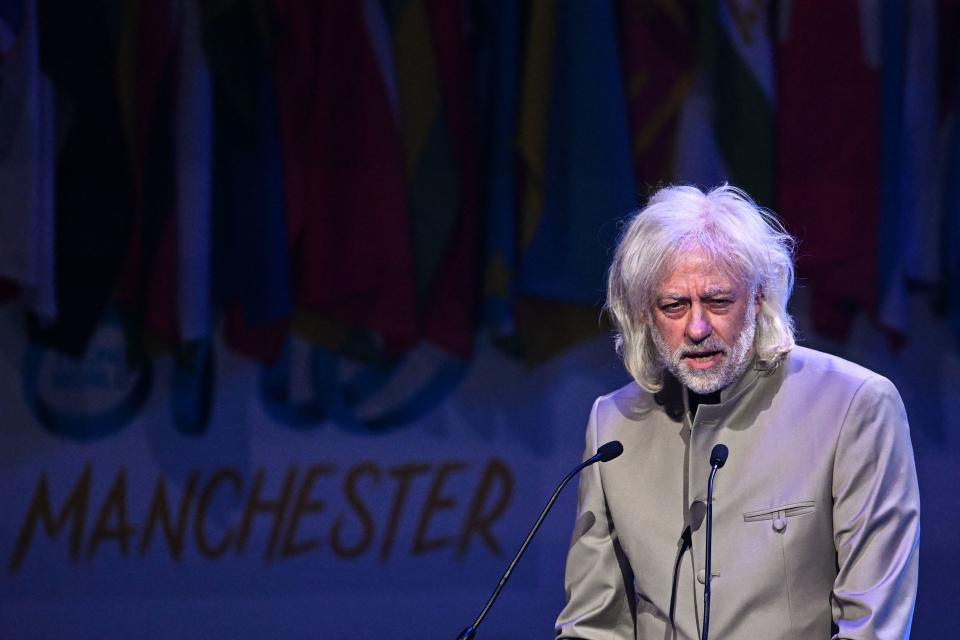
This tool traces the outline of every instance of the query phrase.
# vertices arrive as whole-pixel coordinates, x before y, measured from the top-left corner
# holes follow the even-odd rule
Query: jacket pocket
[[[755,522],[769,520],[773,520],[773,529],[781,533],[786,527],[788,517],[789,518],[813,512],[816,508],[815,501],[811,500],[806,500],[789,503],[779,506],[762,509],[743,513],[744,522]]]
[[[794,623],[795,613],[791,583],[796,575],[795,570],[799,564],[795,557],[798,541],[803,546],[805,524],[809,526],[812,522],[797,522],[787,531],[789,521],[795,517],[813,513],[816,509],[815,500],[802,500],[742,513],[745,523],[760,523],[768,520],[772,529],[764,531],[765,524],[751,524],[746,527],[755,541],[765,541],[757,547],[766,550],[765,557],[771,561],[770,566],[779,565],[779,570],[766,575],[779,584],[771,584],[771,592],[778,587],[783,595],[782,605],[785,609],[786,627],[777,637],[796,638],[798,634]],[[774,557],[780,562],[774,562]]]

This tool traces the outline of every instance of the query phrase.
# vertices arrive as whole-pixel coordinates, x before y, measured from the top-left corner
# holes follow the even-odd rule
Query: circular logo
[[[39,422],[51,433],[81,441],[98,439],[117,432],[130,423],[146,401],[151,385],[151,367],[146,361],[139,368],[130,368],[127,364],[124,333],[117,323],[109,321],[101,324],[92,338],[83,359],[79,360],[40,345],[31,344],[26,353],[23,369],[23,386],[26,402]]]

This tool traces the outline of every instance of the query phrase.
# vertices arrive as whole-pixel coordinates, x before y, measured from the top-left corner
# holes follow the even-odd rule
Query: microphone
[[[610,441],[599,447],[595,455],[583,463],[574,473],[598,461],[603,462],[608,462],[620,456],[623,452],[623,445],[618,441]]]
[[[723,467],[729,455],[729,449],[723,444],[717,444],[713,449],[711,453],[710,462],[711,467],[715,467],[718,469]]]
[[[708,481],[708,488],[706,522],[706,534],[704,596],[704,610],[701,640],[708,640],[708,634],[711,592],[712,568],[712,518],[714,479],[718,470],[724,466],[729,454],[728,448],[723,444],[718,444],[713,447],[710,457],[711,470]]]
[[[585,468],[598,462],[608,462],[623,454],[623,445],[618,441],[610,441],[599,447],[595,455],[579,464],[565,476],[553,493],[551,497],[497,584],[495,589],[475,621],[457,636],[457,640],[471,640],[475,638],[477,629],[489,611],[536,533],[561,492],[571,479]]]

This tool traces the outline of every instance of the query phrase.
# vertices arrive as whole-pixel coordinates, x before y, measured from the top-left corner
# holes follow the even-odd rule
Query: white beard
[[[738,337],[732,347],[713,335],[694,347],[690,345],[682,345],[671,353],[669,348],[655,324],[650,324],[651,334],[662,365],[686,387],[696,393],[703,395],[718,391],[728,386],[744,373],[750,363],[756,328],[756,318],[751,318]],[[692,368],[686,362],[684,356],[691,352],[707,350],[722,351],[721,361],[717,365],[706,370]]]

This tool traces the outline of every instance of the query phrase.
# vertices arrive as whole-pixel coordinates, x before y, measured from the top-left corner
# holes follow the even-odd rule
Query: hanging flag
[[[211,78],[202,44],[202,28],[197,0],[181,0],[179,13],[180,23],[178,83],[174,122],[175,131],[177,263],[179,324],[181,340],[188,341],[209,338],[212,327],[211,294],[211,273],[212,249],[211,222],[212,139],[213,123]]]
[[[902,246],[907,219],[903,210],[905,195],[901,178],[905,167],[905,140],[901,137],[904,120],[903,86],[904,76],[904,30],[905,9],[899,0],[891,0],[884,3],[881,10],[881,34],[882,56],[880,93],[881,99],[881,164],[879,188],[880,200],[879,230],[878,319],[896,344],[902,344],[907,330],[908,316]]]
[[[891,0],[882,5],[883,34],[882,111],[883,118],[882,173],[880,192],[879,322],[895,345],[901,345],[908,337],[910,313],[908,294],[908,279],[933,285],[937,281],[939,256],[938,238],[941,220],[938,156],[937,52],[936,9],[933,0],[920,0],[906,3]]]
[[[955,3],[942,3],[939,7],[941,84],[940,107],[941,134],[944,146],[942,179],[942,217],[940,231],[940,269],[941,279],[939,301],[939,311],[946,315],[955,335],[960,336],[960,303],[956,298],[955,292],[960,283],[960,41],[956,38],[947,36],[955,33],[960,23],[960,6]]]
[[[949,139],[949,149],[947,159],[948,170],[945,183],[945,211],[941,229],[943,288],[946,292],[952,292],[960,282],[960,181],[960,118],[955,112]],[[960,336],[960,305],[950,293],[944,294],[946,310],[955,335]]]
[[[170,399],[174,424],[180,433],[203,434],[209,425],[214,390],[215,366],[212,334],[211,283],[212,251],[212,135],[213,130],[211,77],[202,44],[202,26],[198,0],[177,0],[176,5],[177,41],[176,99],[173,124],[174,134],[175,190],[174,205],[176,240],[176,283],[177,319],[180,341],[174,355]]]
[[[391,28],[406,171],[413,266],[420,334],[429,341],[462,357],[471,352],[475,324],[478,257],[478,193],[472,135],[470,71],[464,32],[465,22],[460,2],[432,2],[428,0],[402,0],[384,3],[384,13]]]
[[[537,81],[523,88],[532,108],[523,113],[521,142],[525,163],[526,192],[521,213],[521,254],[518,269],[518,322],[522,348],[529,360],[542,360],[601,331],[598,313],[604,297],[606,267],[618,231],[616,220],[628,214],[637,205],[616,27],[612,2],[590,4],[558,3],[540,16],[540,29],[552,18],[553,35],[542,39],[551,46],[545,54],[532,51],[526,64],[525,79],[549,56],[549,82]],[[529,120],[545,116],[545,125]]]
[[[553,67],[556,20],[556,4],[553,0],[531,3],[527,25],[523,53],[516,149],[517,159],[517,208],[515,221],[502,221],[513,227],[498,240],[502,248],[513,244],[509,268],[502,271],[502,286],[508,297],[502,308],[511,315],[502,320],[505,330],[515,331],[515,336],[500,336],[500,346],[531,359],[531,338],[543,334],[543,324],[536,323],[540,315],[537,311],[528,311],[529,304],[522,296],[519,286],[519,272],[522,256],[529,246],[538,228],[543,214],[551,92],[553,84]],[[546,348],[550,354],[566,347],[567,341],[553,340]],[[569,316],[553,314],[549,318],[555,323],[563,322]],[[539,327],[540,331],[528,331],[524,329],[530,325]]]
[[[553,82],[553,67],[556,6],[554,0],[546,0],[532,4],[524,52],[517,147],[520,158],[522,179],[520,211],[517,226],[519,230],[519,240],[518,245],[520,253],[526,251],[539,225],[543,210],[546,168],[548,127],[550,116],[550,98]]]
[[[413,260],[417,299],[422,313],[457,222],[458,189],[449,114],[441,92],[437,55],[426,0],[400,0],[385,3],[387,18],[391,25],[397,74],[408,190],[408,211],[413,242]]]
[[[39,37],[43,45],[42,68],[58,91],[58,104],[65,105],[65,116],[58,127],[55,193],[56,210],[55,265],[57,321],[35,337],[76,357],[82,355],[93,332],[113,297],[129,245],[132,204],[132,186],[116,96],[116,58],[111,27],[115,18],[99,5],[97,10],[71,0],[46,0],[39,4]]]
[[[710,79],[705,68],[700,67],[697,71],[690,91],[684,100],[679,115],[676,165],[673,173],[679,183],[698,185],[707,188],[731,181],[730,175],[717,143],[713,125],[714,99]]]
[[[473,349],[474,336],[478,322],[481,246],[480,186],[474,135],[474,118],[471,108],[471,63],[467,45],[462,3],[448,0],[428,0],[430,33],[435,53],[441,107],[445,116],[454,191],[454,219],[423,308],[423,334],[426,340],[461,358],[469,357]]]
[[[854,0],[831,1],[792,2],[782,17],[777,58],[778,67],[777,160],[778,204],[776,208],[800,243],[798,255],[798,274],[807,284],[811,297],[811,311],[814,331],[840,341],[847,336],[856,313],[864,309],[875,315],[877,307],[880,126],[879,15],[868,10],[875,5]]]
[[[612,2],[586,4],[562,2],[555,7],[555,46],[553,50],[542,214],[534,226],[525,228],[529,240],[520,265],[519,291],[525,295],[595,306],[603,302],[609,253],[616,233],[613,221],[629,213],[636,204],[627,119]]]
[[[514,333],[513,301],[517,246],[516,225],[517,212],[516,195],[517,154],[514,147],[517,134],[518,72],[520,33],[518,4],[512,0],[490,0],[474,6],[480,10],[476,32],[480,40],[478,47],[483,47],[475,56],[475,62],[482,127],[489,135],[477,142],[486,145],[482,156],[485,162],[486,220],[486,242],[484,262],[484,317],[486,325],[501,339]]]
[[[4,231],[0,240],[0,276],[18,284],[27,305],[45,325],[52,322],[57,314],[56,285],[54,277],[54,159],[54,108],[52,87],[40,67],[40,45],[36,0],[24,0],[22,7],[6,3],[0,9],[0,32],[9,36],[0,40],[0,139],[3,143],[0,159],[0,226]]]
[[[631,128],[631,144],[637,186],[645,193],[674,180],[677,156],[678,128],[682,106],[693,89],[696,76],[696,57],[697,25],[692,3],[662,3],[649,0],[620,0],[621,25],[620,29],[625,89]]]
[[[908,295],[908,280],[934,285],[938,278],[939,247],[937,239],[941,218],[937,139],[938,134],[936,9],[933,0],[906,2],[893,0],[882,4],[882,121],[883,125],[879,265],[879,321],[896,347],[908,338],[910,310]]]
[[[729,172],[729,180],[744,189],[761,205],[772,206],[774,199],[774,112],[776,102],[772,46],[770,38],[770,0],[731,0],[719,3],[701,0],[701,60],[707,71],[714,99],[713,125],[718,147]]]
[[[134,0],[125,4],[118,62],[118,85],[129,159],[134,182],[135,204],[132,235],[118,297],[126,310],[133,334],[150,334],[169,346],[178,342],[177,307],[176,221],[174,216],[175,168],[173,115],[176,102],[177,76],[177,28],[174,4]]]
[[[263,5],[237,0],[203,5],[203,44],[212,83],[213,131],[212,236],[213,240],[213,296],[224,313],[226,342],[239,352],[262,361],[272,361],[280,356],[292,312],[292,287],[278,117],[270,25],[272,18],[262,13]]]
[[[380,336],[387,351],[397,352],[415,344],[417,332],[404,157],[393,101],[381,70],[384,52],[367,32],[369,6],[365,3],[320,2],[302,3],[277,0],[278,19],[286,35],[278,44],[276,64],[285,171],[284,180],[295,271],[298,275],[296,298],[298,309],[326,317],[337,324],[370,332]]]
[[[908,336],[910,309],[908,294],[908,280],[934,285],[938,278],[937,267],[939,255],[938,236],[941,217],[937,139],[938,133],[936,8],[932,0],[919,0],[909,3],[894,1],[883,3],[883,72],[882,76],[883,118],[883,166],[881,192],[879,320],[896,346],[902,344]]]
[[[942,191],[940,187],[939,110],[938,91],[939,83],[937,58],[940,39],[937,32],[937,8],[934,0],[918,0],[905,3],[906,21],[904,75],[902,83],[903,101],[903,124],[901,130],[901,147],[904,152],[904,164],[901,176],[904,212],[906,223],[904,238],[904,267],[906,277],[929,286],[935,285],[939,279],[939,252],[938,239],[942,217]]]

